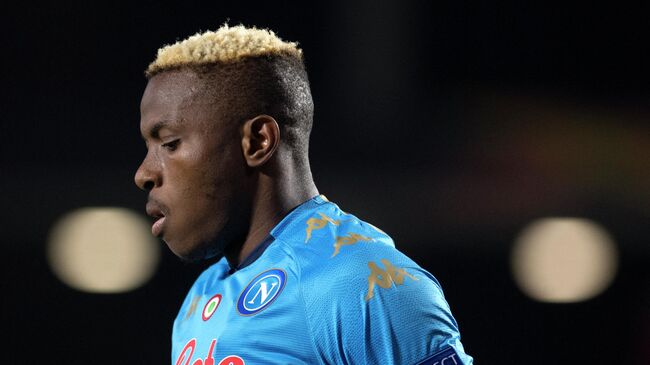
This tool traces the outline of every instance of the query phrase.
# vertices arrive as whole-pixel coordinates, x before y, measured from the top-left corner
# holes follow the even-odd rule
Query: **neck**
[[[231,267],[237,267],[261,244],[271,231],[291,210],[319,193],[309,173],[308,179],[287,179],[280,181],[262,173],[258,179],[257,189],[252,202],[249,229],[241,245],[233,244],[226,250],[225,255]]]

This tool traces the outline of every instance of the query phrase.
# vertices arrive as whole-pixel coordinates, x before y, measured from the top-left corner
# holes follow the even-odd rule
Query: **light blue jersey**
[[[271,232],[269,236],[238,270],[231,270],[225,257],[202,273],[189,292],[174,323],[173,333],[172,365],[300,364],[421,364],[441,365],[472,364],[472,358],[465,354],[460,338],[458,327],[436,279],[396,249],[391,238],[379,229],[344,212],[320,195],[295,208]]]

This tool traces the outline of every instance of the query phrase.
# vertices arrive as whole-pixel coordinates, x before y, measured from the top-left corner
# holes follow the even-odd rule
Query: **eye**
[[[162,144],[162,147],[168,150],[169,151],[175,151],[177,148],[180,142],[180,139],[176,139],[169,142]]]

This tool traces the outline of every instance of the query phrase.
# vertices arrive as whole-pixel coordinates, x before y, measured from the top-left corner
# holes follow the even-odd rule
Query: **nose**
[[[159,170],[155,166],[155,164],[150,157],[149,152],[136,171],[134,178],[135,184],[141,189],[145,191],[150,191],[155,187],[160,186],[161,180],[160,174]]]

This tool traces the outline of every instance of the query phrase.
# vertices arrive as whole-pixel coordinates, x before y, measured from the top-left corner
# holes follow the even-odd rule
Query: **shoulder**
[[[396,249],[392,238],[380,229],[342,210],[335,203],[325,202],[316,208],[305,212],[291,222],[291,234],[284,234],[281,238],[295,262],[300,268],[302,281],[328,281],[327,278],[333,275],[341,281],[344,277],[346,282],[357,281],[365,281],[369,275],[378,275],[382,270],[393,273],[401,281],[403,277],[416,277],[406,270],[421,270],[417,264]]]
[[[344,211],[333,203],[321,200],[297,214],[285,223],[282,231],[277,239],[283,242],[286,256],[290,256],[296,267],[302,292],[308,305],[310,301],[319,301],[324,294],[332,301],[358,301],[363,304],[370,302],[378,295],[392,297],[402,294],[429,298],[433,296],[442,298],[442,290],[434,277],[397,249],[391,237],[379,228]],[[384,305],[393,305],[389,302],[383,301]]]
[[[356,359],[371,359],[375,362],[414,363],[458,339],[457,324],[452,316],[439,284],[433,276],[395,248],[392,239],[378,228],[342,211],[334,204],[328,204],[327,209],[319,209],[303,217],[299,225],[303,231],[299,239],[287,245],[299,268],[300,292],[305,304],[309,324],[319,352],[326,355],[327,362],[343,362]],[[400,343],[400,351],[393,347],[395,343]]]
[[[349,214],[335,215],[336,219],[327,229],[323,228],[312,232],[306,243],[298,247],[294,247],[296,262],[300,267],[303,290],[306,299],[319,300],[323,293],[327,293],[328,300],[345,302],[349,301],[366,305],[373,305],[373,299],[378,295],[388,298],[394,296],[396,301],[400,295],[435,296],[442,297],[442,291],[436,279],[411,259],[395,248],[392,238],[376,227]],[[385,307],[393,304],[379,299]],[[331,219],[326,215],[315,219]],[[312,226],[318,227],[322,224],[312,222]]]
[[[309,257],[318,256],[322,258],[334,258],[347,251],[357,251],[367,244],[372,244],[394,248],[394,244],[391,238],[377,227],[341,210],[336,204],[326,201],[322,201],[312,209],[306,210],[292,219],[291,223],[286,225],[280,240],[287,242],[297,254]]]

